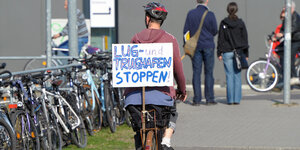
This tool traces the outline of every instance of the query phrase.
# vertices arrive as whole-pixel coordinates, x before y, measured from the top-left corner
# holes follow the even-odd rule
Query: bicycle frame
[[[49,101],[48,96],[50,96],[54,98],[57,98],[59,102],[59,108],[64,115],[64,111],[62,107],[62,104],[66,104],[67,106],[71,111],[76,118],[76,120],[78,120],[75,125],[72,125],[71,128],[72,130],[79,126],[81,122],[80,123],[80,118],[78,116],[67,101],[61,96],[59,92],[52,93],[47,91],[46,92],[46,88],[42,88],[42,89],[38,91],[42,92],[42,96],[41,96],[44,100],[43,99],[42,104],[45,110],[45,114],[47,112],[46,109],[46,105],[45,101],[50,102],[50,99]],[[56,117],[58,121],[62,126],[65,132],[70,133],[70,131],[66,125],[63,121],[62,119],[55,108],[52,104],[48,104],[50,105],[47,105],[53,112]],[[49,118],[47,118],[47,121],[49,121]],[[46,116],[48,116],[47,114]]]
[[[91,87],[92,93],[91,91],[92,96],[92,100],[95,101],[95,95],[93,91],[95,91],[96,95],[101,102],[103,104],[101,108],[104,112],[106,111],[104,97],[104,85],[103,80],[100,76],[100,90],[102,94],[101,95],[101,97],[98,91],[94,81],[90,70],[88,70],[90,69],[86,70],[87,79],[88,83]],[[94,111],[95,105],[95,103],[94,102],[92,108]]]

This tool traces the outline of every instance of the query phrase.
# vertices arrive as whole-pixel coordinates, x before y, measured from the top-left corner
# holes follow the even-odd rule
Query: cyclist
[[[170,144],[171,137],[175,129],[176,122],[178,114],[176,111],[176,105],[174,99],[177,95],[180,100],[185,101],[186,97],[186,93],[185,78],[183,71],[182,63],[180,57],[180,53],[178,43],[174,36],[173,36],[160,28],[166,18],[168,12],[162,4],[154,2],[151,2],[144,6],[145,10],[145,22],[146,28],[133,36],[130,43],[173,43],[173,58],[174,76],[177,83],[177,93],[173,86],[169,87],[146,87],[145,94],[146,107],[149,106],[153,106],[154,108],[162,110],[162,112],[166,112],[166,111],[170,113],[170,117],[166,123],[167,129],[165,130],[161,144],[161,149],[166,150],[172,150],[171,143]],[[142,103],[142,88],[126,88],[124,94],[126,96],[125,103],[126,108],[130,113],[132,117],[133,129],[136,133],[135,137],[135,143],[136,149],[142,149],[142,144],[139,130],[141,122],[140,112],[135,110],[140,110]]]
[[[299,51],[300,45],[300,18],[299,14],[295,11],[296,6],[294,1],[292,1],[291,14],[292,12],[292,27],[291,32],[292,34],[291,39],[292,37],[291,54],[291,79],[290,81],[291,85],[296,84],[300,84],[300,81],[298,77],[297,76],[295,68],[295,56],[298,51]],[[280,57],[280,61],[282,66],[283,64],[283,48],[284,42],[283,42],[278,46],[279,50],[277,53]],[[284,34],[284,25],[285,27],[284,20],[283,19],[283,24],[281,28],[280,33],[277,33],[276,36],[278,38],[282,38]]]
[[[278,32],[279,34],[282,27],[282,23],[278,25],[275,30],[272,34],[270,39],[269,42],[270,44],[273,40],[273,44],[272,49],[274,50],[276,49],[278,45],[280,45],[282,41],[280,37],[279,39],[275,37],[277,36],[276,35]],[[283,8],[280,14],[280,20],[283,21],[285,16],[285,9]],[[277,56],[279,59],[279,57],[276,52],[277,51],[272,51],[276,58]]]
[[[88,38],[89,34],[87,28],[84,15],[83,14],[79,9],[76,10],[77,18],[78,42],[78,54],[79,56],[82,47],[88,42]],[[68,31],[69,27],[68,22],[66,25],[60,33],[55,34],[52,38],[54,39],[59,38],[59,37],[68,35]],[[69,48],[68,45],[69,41],[67,40],[58,46],[58,48],[68,49]],[[67,11],[68,9],[68,0],[65,0],[64,5],[64,7]],[[63,54],[57,54],[60,55],[69,55],[69,53],[65,51],[60,52],[58,52]]]

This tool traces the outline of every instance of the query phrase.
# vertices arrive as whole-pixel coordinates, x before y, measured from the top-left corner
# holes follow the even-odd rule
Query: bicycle
[[[86,134],[85,127],[82,120],[81,116],[78,114],[76,112],[65,98],[61,95],[59,90],[58,88],[62,82],[61,80],[56,80],[54,79],[51,81],[52,89],[48,88],[44,85],[44,81],[50,79],[50,77],[44,77],[48,75],[52,77],[59,76],[62,74],[56,75],[48,73],[46,75],[42,73],[40,74],[38,74],[38,75],[42,82],[40,82],[41,86],[41,89],[34,89],[42,94],[41,95],[40,97],[43,105],[43,109],[45,109],[44,113],[48,112],[54,116],[58,122],[59,127],[60,127],[63,139],[67,141],[71,138],[72,142],[78,146],[79,147],[85,147],[87,143],[87,139]]]
[[[87,84],[84,84],[84,86],[89,93],[86,95],[91,96],[89,99],[91,98],[92,109],[94,110],[94,107],[97,106],[95,101],[99,101],[100,102],[102,111],[105,112],[105,120],[108,124],[112,133],[116,132],[116,114],[114,106],[114,102],[112,99],[112,92],[110,84],[110,81],[108,77],[109,76],[107,68],[107,62],[109,58],[109,56],[108,58],[104,52],[104,55],[95,54],[90,57],[90,58],[84,60],[74,59],[76,58],[72,59],[83,63],[86,67],[86,71],[84,75],[83,73],[83,78],[84,78]],[[97,73],[94,74],[95,78],[93,78],[93,76],[92,72],[96,72],[96,71],[100,71],[101,72]],[[100,85],[98,89],[95,82],[95,81]],[[98,69],[96,70],[91,70],[91,68]],[[101,61],[99,63],[99,60],[103,60]],[[103,122],[103,120],[100,121]]]
[[[282,81],[282,77],[283,77],[281,73],[283,69],[283,66],[281,66],[278,59],[274,56],[272,52],[275,51],[272,47],[273,45],[273,41],[269,46],[267,42],[266,43],[267,47],[269,50],[267,54],[266,53],[266,58],[260,58],[249,65],[249,67],[246,72],[246,80],[249,86],[254,90],[258,92],[266,92],[271,90],[276,86],[279,81]],[[299,57],[295,62],[296,70],[298,78],[300,74],[300,62]],[[274,35],[269,35],[267,39],[267,41],[271,40],[271,37]]]
[[[105,109],[105,116],[106,114],[105,120],[106,118],[105,123],[107,123],[110,128],[110,129],[113,134],[116,130],[116,126],[119,121],[118,118],[117,113],[117,111],[119,115],[121,110],[124,108],[119,108],[116,104],[115,93],[114,89],[112,85],[112,76],[111,67],[112,69],[111,59],[112,59],[109,52],[103,52],[101,53],[97,53],[96,56],[97,56],[97,60],[95,64],[94,65],[95,69],[96,67],[98,72],[97,74],[99,79],[98,82],[100,82],[100,86],[99,89],[102,101],[104,101]]]
[[[69,82],[68,85],[71,88],[70,91],[74,98],[72,98],[77,100],[79,104],[79,110],[84,122],[86,126],[87,132],[88,130],[89,135],[94,135],[94,132],[101,129],[102,119],[102,112],[100,106],[101,108],[99,101],[93,101],[89,95],[91,95],[91,89],[89,85],[85,84],[84,77],[83,79],[80,73],[84,70],[81,70],[77,67],[72,67],[72,69],[71,70],[67,70],[66,73],[65,73]]]
[[[33,113],[30,113],[28,108],[27,107],[26,103],[32,103],[27,101],[29,101],[29,99],[28,95],[26,92],[22,82],[19,80],[14,80],[16,81],[12,81],[13,91],[13,96],[14,94],[13,100],[16,100],[17,104],[17,108],[11,111],[11,118],[12,126],[14,127],[16,135],[17,141],[17,149],[40,149],[40,140],[38,134],[37,128],[36,128],[33,116]]]
[[[3,95],[7,94],[10,95],[9,90],[5,90],[4,88],[8,86],[10,83],[10,81],[6,81],[6,79],[8,79],[13,75],[8,71],[2,71],[0,74],[1,75],[3,75],[7,74],[9,76],[7,77],[1,77],[0,80],[0,98],[2,98],[2,100],[0,103],[0,149],[5,149],[12,150],[16,149],[16,143],[17,145],[15,133],[10,120],[9,115],[7,108],[5,104],[8,103],[7,98]],[[5,63],[2,63],[0,67],[0,69],[4,69],[6,65]]]
[[[31,117],[33,118],[36,127],[37,127],[40,140],[41,149],[57,149],[61,150],[62,148],[62,139],[60,131],[57,123],[55,117],[51,111],[46,108],[45,103],[39,96],[40,92],[39,94],[36,89],[37,88],[36,84],[39,85],[43,83],[44,81],[35,78],[40,78],[38,73],[37,75],[23,75],[22,77],[22,81],[23,81],[28,92],[28,96],[30,101],[27,101],[30,103],[26,103],[27,109],[29,109]]]
[[[168,124],[170,117],[171,114],[169,110],[170,108],[166,106],[146,105],[142,104],[144,105],[128,105],[126,109],[128,110],[132,117],[131,120],[133,130],[137,133],[135,137],[136,143],[140,147],[143,149],[152,150],[160,150],[161,148],[161,144],[163,135],[166,128]],[[143,130],[143,121],[145,125]]]
[[[45,57],[45,59],[31,59],[28,61],[26,63],[23,69],[24,70],[31,70],[35,69],[48,67],[47,66],[47,62],[45,61],[46,57],[46,55],[41,55],[41,57]],[[52,56],[58,55],[57,54],[57,52],[60,51],[69,51],[69,49],[59,48],[58,47],[54,42],[55,41],[51,41],[52,52]],[[53,67],[60,66],[64,65],[64,60],[60,59],[52,59],[51,62],[51,66]],[[87,46],[87,44],[86,44],[82,47],[81,52],[83,53]],[[82,55],[84,54],[80,54],[80,56]]]

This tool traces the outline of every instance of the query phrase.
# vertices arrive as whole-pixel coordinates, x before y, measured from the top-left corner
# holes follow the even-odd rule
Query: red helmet
[[[149,16],[157,20],[165,20],[167,16],[167,12],[168,13],[164,6],[164,5],[161,4],[156,2],[151,2],[149,3],[145,6],[144,6],[146,14],[151,15]]]

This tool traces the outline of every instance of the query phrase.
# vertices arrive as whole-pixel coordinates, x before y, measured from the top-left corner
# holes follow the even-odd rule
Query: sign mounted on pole
[[[90,13],[91,27],[96,28],[111,28],[115,27],[115,0],[90,0]]]
[[[153,43],[149,44],[112,44],[112,57],[113,87],[135,87],[158,86],[173,86],[173,47],[172,43]]]

